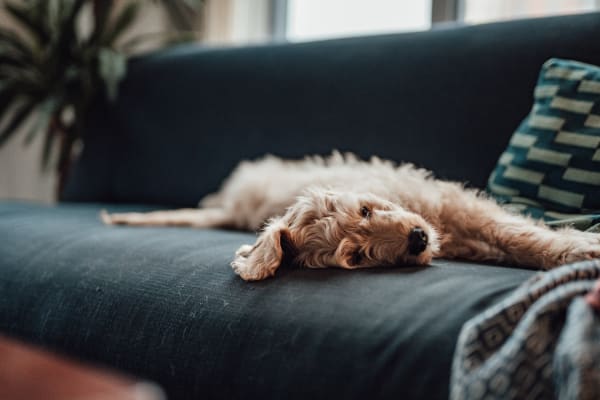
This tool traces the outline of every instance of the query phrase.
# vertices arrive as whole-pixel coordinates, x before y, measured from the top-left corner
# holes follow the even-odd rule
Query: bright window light
[[[598,6],[598,0],[494,0],[463,0],[464,20],[469,23],[479,23],[517,18],[534,17],[538,17],[550,15],[568,14],[595,10]]]
[[[288,40],[295,41],[309,40],[403,31],[413,31],[430,29],[431,23],[431,0],[288,0],[286,36]]]

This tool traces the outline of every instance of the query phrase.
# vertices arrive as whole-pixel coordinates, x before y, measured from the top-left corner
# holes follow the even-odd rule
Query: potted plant
[[[28,145],[39,133],[44,135],[42,165],[47,168],[52,161],[58,175],[57,194],[62,191],[72,163],[76,143],[82,139],[85,120],[93,99],[99,95],[106,95],[110,101],[116,99],[119,84],[127,72],[127,56],[144,42],[145,37],[135,37],[125,38],[125,34],[138,16],[141,2],[135,1],[94,0],[22,0],[5,2],[4,10],[16,23],[17,31],[0,27],[0,147],[17,132],[18,128],[27,120],[34,118],[24,136],[24,142]],[[190,21],[185,17],[189,11],[197,12],[202,2],[198,0],[162,0],[157,2],[166,7],[169,15],[177,27],[183,27]],[[79,28],[80,15],[85,12],[92,12],[91,27],[85,33]]]

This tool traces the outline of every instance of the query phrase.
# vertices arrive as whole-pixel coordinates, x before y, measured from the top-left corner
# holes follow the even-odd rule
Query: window
[[[462,4],[459,4],[462,14],[463,20],[468,23],[479,23],[518,18],[535,17],[593,11],[597,9],[600,4],[599,0],[462,0]]]
[[[336,37],[406,31],[427,30],[436,22],[459,21],[472,24],[511,19],[594,11],[600,9],[600,0],[369,0],[270,0],[280,6],[275,23],[281,28],[276,30],[275,37],[292,41],[323,39]]]
[[[431,27],[431,0],[288,0],[286,14],[286,39],[293,41],[308,40],[347,36],[404,31],[425,30]]]

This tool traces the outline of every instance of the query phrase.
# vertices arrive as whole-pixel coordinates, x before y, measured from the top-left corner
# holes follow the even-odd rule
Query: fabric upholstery
[[[114,105],[98,105],[82,158],[64,194],[65,200],[151,203],[193,206],[206,194],[215,190],[240,159],[258,157],[268,152],[287,157],[300,157],[312,153],[328,154],[333,149],[355,152],[366,158],[374,154],[397,161],[412,161],[435,171],[439,176],[466,181],[482,188],[511,135],[530,108],[531,93],[541,64],[553,56],[600,65],[600,54],[596,38],[600,36],[600,14],[592,14],[519,21],[409,33],[331,40],[318,42],[215,49],[196,46],[186,46],[137,59],[131,63],[128,76],[122,86],[120,100]]]
[[[99,209],[122,210],[123,206],[62,204],[58,208],[0,202],[0,327],[0,331],[69,355],[150,379],[163,386],[171,400],[197,398],[312,398],[316,399],[413,398],[442,399],[448,398],[449,373],[455,342],[462,323],[495,302],[529,277],[532,271],[436,260],[431,267],[375,269],[365,271],[282,269],[274,279],[253,283],[243,282],[228,265],[237,246],[254,241],[254,234],[213,230],[197,230],[177,228],[104,227],[98,218]]]

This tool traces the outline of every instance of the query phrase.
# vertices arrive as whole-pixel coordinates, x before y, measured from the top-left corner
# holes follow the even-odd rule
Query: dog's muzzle
[[[423,229],[419,227],[415,227],[409,232],[408,239],[408,250],[410,255],[418,255],[422,253],[426,248],[428,243],[428,239],[427,235],[423,230]]]

